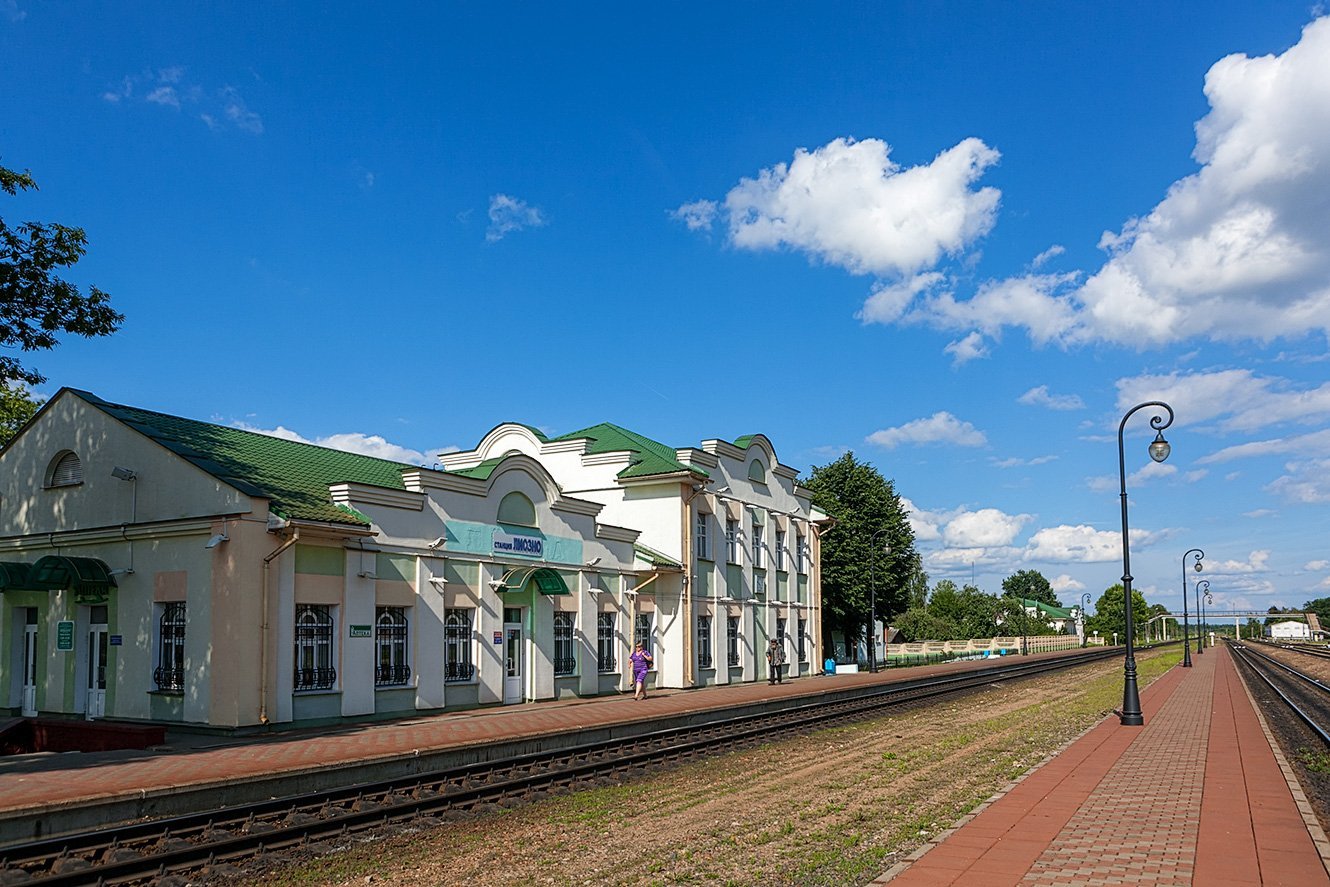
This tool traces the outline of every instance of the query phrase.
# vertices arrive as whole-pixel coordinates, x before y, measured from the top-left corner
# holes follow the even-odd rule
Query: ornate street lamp
[[[1199,549],[1190,549],[1182,556],[1182,577],[1184,620],[1184,650],[1182,667],[1192,667],[1190,652],[1190,646],[1187,603],[1187,586],[1186,563],[1187,557],[1195,553],[1194,570],[1199,573],[1202,569],[1202,561],[1205,553]]]
[[[1196,595],[1198,614],[1198,623],[1197,654],[1203,653],[1204,624],[1205,620],[1202,594],[1204,594],[1204,602],[1212,602],[1212,597],[1208,590],[1211,583],[1207,580],[1200,580],[1196,585]]]
[[[872,545],[870,563],[870,604],[868,634],[868,648],[869,670],[873,673],[877,672],[876,653],[876,641],[877,637],[876,622],[875,591],[875,565],[879,547],[883,548],[885,554],[890,552],[890,544],[880,545],[879,541],[883,535],[889,531],[884,527],[875,532],[872,537]]]
[[[1128,504],[1126,488],[1125,456],[1123,436],[1127,420],[1140,409],[1158,407],[1167,411],[1167,418],[1157,415],[1151,417],[1150,426],[1157,431],[1156,438],[1148,447],[1149,456],[1156,462],[1166,461],[1171,447],[1162,435],[1162,430],[1170,426],[1174,418],[1173,407],[1159,400],[1139,404],[1130,409],[1121,420],[1118,431],[1122,541],[1124,572],[1122,579],[1124,592],[1125,630],[1124,694],[1119,723],[1128,726],[1139,726],[1145,724],[1141,710],[1134,653],[1134,618],[1128,535]]]
[[[1088,611],[1088,607],[1092,597],[1091,593],[1087,592],[1082,594],[1081,599],[1082,603],[1081,610],[1081,645],[1083,648],[1087,646],[1088,638],[1085,626],[1086,615]]]

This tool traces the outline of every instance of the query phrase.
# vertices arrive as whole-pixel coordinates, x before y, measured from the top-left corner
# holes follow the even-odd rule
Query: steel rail
[[[384,823],[441,811],[469,811],[542,796],[550,791],[592,782],[620,772],[641,772],[644,765],[698,756],[713,750],[771,740],[774,732],[793,734],[872,715],[888,707],[961,692],[994,683],[1059,670],[1118,655],[1110,648],[1049,659],[1029,660],[879,685],[864,695],[848,700],[812,700],[775,712],[736,715],[703,725],[666,728],[635,736],[602,740],[500,760],[462,765],[444,770],[244,805],[217,812],[179,816],[13,845],[0,851],[0,884],[21,876],[26,885],[62,885],[130,883],[191,870]]]
[[[1253,663],[1251,656],[1260,659],[1267,667],[1274,666],[1286,673],[1293,678],[1330,696],[1330,687],[1264,654],[1240,644],[1229,642],[1231,650],[1238,654],[1237,659],[1247,665],[1250,672],[1258,677],[1284,702],[1286,706],[1328,746],[1330,746],[1330,731],[1321,725],[1301,706],[1293,700],[1271,680],[1269,676]]]

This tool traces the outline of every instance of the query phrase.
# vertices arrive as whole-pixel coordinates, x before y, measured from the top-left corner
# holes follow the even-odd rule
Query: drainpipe
[[[269,722],[267,707],[268,685],[269,615],[269,569],[271,562],[296,543],[299,538],[299,529],[294,529],[290,537],[264,558],[262,573],[261,608],[260,693],[260,705],[259,720],[261,725],[267,726]]]
[[[684,498],[681,512],[683,545],[682,604],[684,623],[684,654],[683,687],[690,687],[696,684],[695,661],[693,645],[694,619],[691,592],[693,575],[695,570],[693,554],[693,535],[694,527],[691,503],[706,487],[706,481],[692,483],[690,493]]]

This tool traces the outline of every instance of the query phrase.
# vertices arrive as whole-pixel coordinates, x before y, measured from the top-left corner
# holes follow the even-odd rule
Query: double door
[[[522,616],[524,611],[520,608],[504,608],[503,644],[505,672],[503,698],[504,704],[519,703],[525,701],[525,660],[526,656]]]
[[[109,637],[107,625],[103,622],[90,624],[88,632],[87,684],[86,699],[86,718],[90,720],[104,717],[106,700],[108,654]]]
[[[37,678],[37,629],[35,608],[26,608],[28,616],[24,629],[21,669],[22,678],[21,695],[21,717],[36,717],[38,713],[36,700]]]

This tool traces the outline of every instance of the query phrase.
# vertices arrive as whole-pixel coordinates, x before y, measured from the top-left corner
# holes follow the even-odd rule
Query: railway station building
[[[551,440],[523,425],[501,424],[470,453],[448,455],[440,470],[359,455],[108,402],[88,392],[62,388],[0,453],[0,690],[11,713],[173,723],[231,729],[288,724],[320,724],[505,703],[616,693],[628,688],[628,654],[636,638],[655,648],[655,685],[680,687],[765,677],[765,640],[781,639],[795,674],[818,662],[818,529],[826,523],[762,435],[677,451],[608,425]]]

